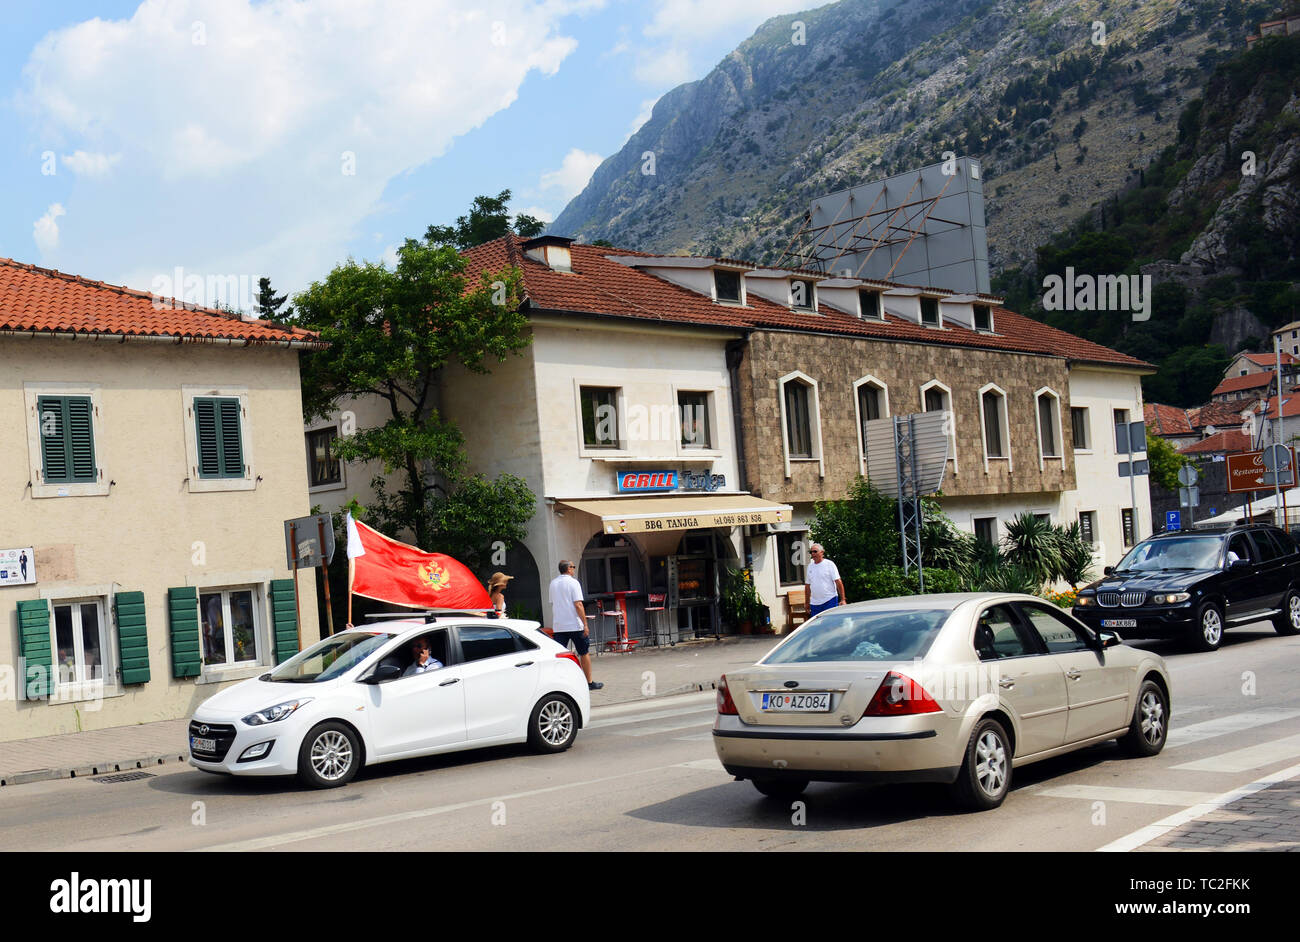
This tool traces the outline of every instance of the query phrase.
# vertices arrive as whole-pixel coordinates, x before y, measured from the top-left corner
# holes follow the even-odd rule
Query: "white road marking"
[[[705,732],[691,735],[677,737],[673,737],[673,741],[691,742],[712,740],[713,736],[712,731],[710,730]]]
[[[633,737],[638,737],[687,729],[713,723],[713,716],[710,715],[686,722],[682,722],[670,724],[663,724],[627,730],[620,730],[614,732],[618,735]]]
[[[693,692],[685,694],[651,698],[604,706],[592,707],[592,716],[598,720],[604,717],[631,713],[650,712],[690,705],[716,703],[716,691],[710,690],[702,692]]]
[[[359,830],[396,825],[410,821],[480,806],[491,806],[494,802],[531,797],[613,781],[624,778],[678,768],[681,763],[627,772],[619,774],[509,794],[482,798],[456,803],[323,826],[205,847],[196,849],[207,852],[237,852],[257,850]]]
[[[1258,710],[1234,714],[1182,727],[1171,728],[1165,748],[1176,748],[1219,736],[1242,731],[1246,729],[1290,719],[1300,716],[1300,710],[1266,708]]]
[[[1264,789],[1272,785],[1300,776],[1300,765],[1295,765],[1220,795],[1211,800],[1184,810],[1138,830],[1098,848],[1098,852],[1126,852],[1134,850],[1180,826],[1191,822],[1236,800]]]
[[[695,760],[679,764],[678,767],[715,772],[725,773],[725,770],[718,759],[714,758],[709,759]]]
[[[1060,785],[1056,786],[1036,786],[1023,790],[1038,796],[1073,799],[1096,800],[1189,807],[1213,800],[1217,793],[1158,789],[1079,785]]]
[[[687,707],[681,709],[650,713],[640,715],[607,719],[594,720],[588,724],[587,729],[595,729],[634,724],[652,722],[682,716],[707,713],[711,717],[716,711],[709,707]]]
[[[1232,751],[1208,758],[1173,766],[1174,770],[1220,772],[1240,772],[1258,768],[1273,762],[1300,756],[1300,735],[1296,735]]]

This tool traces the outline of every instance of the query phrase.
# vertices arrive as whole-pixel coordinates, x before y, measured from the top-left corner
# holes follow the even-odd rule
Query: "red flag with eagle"
[[[449,556],[426,552],[387,537],[348,514],[346,518],[350,571],[350,592],[369,598],[413,608],[489,609],[493,607],[487,591],[469,569]]]

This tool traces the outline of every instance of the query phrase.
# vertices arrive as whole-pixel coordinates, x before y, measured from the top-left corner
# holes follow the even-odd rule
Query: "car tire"
[[[1188,643],[1193,651],[1206,652],[1217,650],[1221,644],[1224,627],[1222,610],[1213,602],[1206,602],[1197,609],[1195,621],[1188,636]]]
[[[1008,737],[1002,724],[994,718],[985,718],[976,725],[969,741],[958,777],[952,788],[954,798],[960,805],[975,810],[990,810],[1001,805],[1009,789],[1013,754]]]
[[[1300,633],[1300,595],[1294,590],[1289,590],[1284,597],[1282,603],[1282,611],[1273,618],[1273,624],[1276,632],[1281,635],[1294,635]]]
[[[766,797],[781,800],[793,800],[803,793],[809,784],[809,779],[785,779],[757,778],[751,781],[755,788]]]
[[[1159,685],[1152,680],[1145,680],[1140,687],[1132,720],[1128,732],[1118,740],[1125,754],[1137,757],[1151,757],[1161,752],[1167,739],[1170,715],[1168,698]]]
[[[576,738],[579,720],[577,707],[570,698],[561,694],[549,694],[541,699],[534,708],[530,717],[528,729],[528,742],[536,751],[544,753],[557,753],[567,750]]]
[[[301,781],[309,787],[321,789],[343,786],[354,778],[362,762],[360,743],[356,733],[345,724],[337,721],[326,721],[312,728],[303,739],[298,756],[298,775]]]

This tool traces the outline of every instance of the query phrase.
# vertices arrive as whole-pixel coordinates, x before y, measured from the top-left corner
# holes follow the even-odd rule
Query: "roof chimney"
[[[572,262],[570,246],[574,240],[568,237],[545,235],[523,241],[524,252],[526,256],[545,265],[557,272],[572,272]]]

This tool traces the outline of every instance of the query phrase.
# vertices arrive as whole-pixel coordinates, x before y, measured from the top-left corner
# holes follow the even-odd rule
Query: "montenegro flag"
[[[445,555],[425,552],[387,537],[348,514],[346,518],[350,572],[350,591],[358,595],[407,607],[486,610],[493,608],[485,588],[464,565]]]

